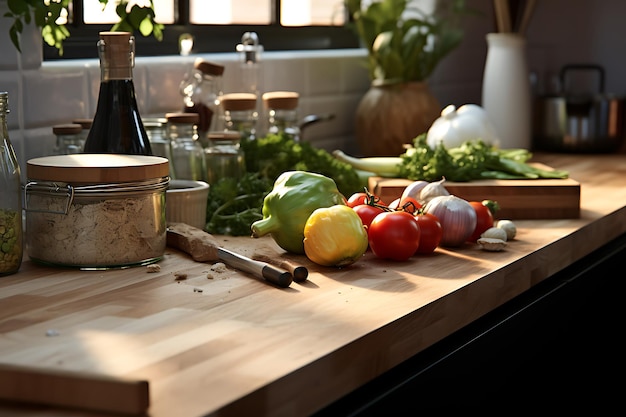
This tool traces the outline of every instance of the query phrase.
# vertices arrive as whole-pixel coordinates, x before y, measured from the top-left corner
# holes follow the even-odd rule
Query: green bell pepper
[[[272,190],[264,199],[262,212],[264,218],[251,224],[252,236],[257,238],[270,234],[277,244],[286,251],[299,254],[304,254],[304,227],[311,213],[316,209],[341,204],[346,204],[346,199],[338,190],[334,180],[323,175],[305,171],[286,171],[276,179]]]

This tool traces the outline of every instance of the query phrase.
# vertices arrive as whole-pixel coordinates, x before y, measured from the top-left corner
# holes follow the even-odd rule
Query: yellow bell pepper
[[[351,208],[345,205],[334,205],[329,207],[319,208],[312,212],[307,221],[304,228],[304,248],[306,256],[313,262],[320,265],[342,267],[350,265],[362,257],[368,247],[368,237],[366,229],[357,213]]]

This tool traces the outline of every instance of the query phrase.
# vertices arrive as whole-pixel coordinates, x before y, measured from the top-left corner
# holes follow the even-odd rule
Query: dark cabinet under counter
[[[495,415],[514,415],[540,411],[563,412],[593,410],[595,416],[599,412],[623,408],[623,378],[625,348],[622,334],[626,317],[624,309],[624,282],[626,275],[621,264],[626,258],[626,235],[622,235],[604,246],[471,324],[418,354],[371,382],[317,413],[315,417],[338,416],[364,417],[389,415],[392,410],[398,411],[393,415],[429,415],[451,411],[478,411]]]

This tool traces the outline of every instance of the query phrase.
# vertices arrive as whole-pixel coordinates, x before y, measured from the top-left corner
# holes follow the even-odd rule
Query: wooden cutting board
[[[481,201],[487,199],[497,201],[500,207],[497,217],[503,219],[574,219],[580,217],[580,183],[572,179],[507,180],[479,180],[467,182],[445,182],[444,186],[452,194],[469,201]],[[401,195],[405,187],[410,184],[412,180],[394,178],[370,177],[368,185],[370,192],[380,197],[383,202],[388,204]],[[552,168],[539,164],[534,165],[547,170]]]

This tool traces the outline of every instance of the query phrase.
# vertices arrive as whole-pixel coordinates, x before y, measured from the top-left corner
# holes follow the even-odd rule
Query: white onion
[[[477,220],[474,208],[465,200],[450,194],[449,196],[439,196],[435,197],[426,204],[424,208],[425,212],[436,216],[439,220],[442,226],[443,234],[441,241],[441,246],[456,247],[462,245],[471,235],[475,229]]]

